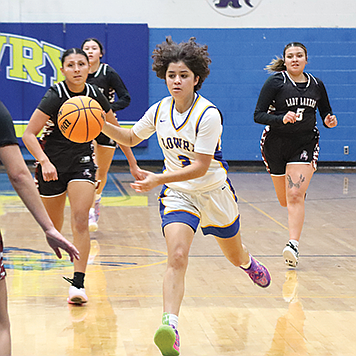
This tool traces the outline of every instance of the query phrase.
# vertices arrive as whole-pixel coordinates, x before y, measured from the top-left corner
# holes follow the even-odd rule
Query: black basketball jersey
[[[91,142],[85,143],[75,143],[66,138],[61,132],[58,126],[57,117],[60,108],[66,100],[74,96],[83,95],[90,97],[98,101],[105,112],[110,111],[110,104],[106,98],[95,85],[91,85],[86,83],[83,92],[79,93],[74,93],[69,90],[65,82],[63,81],[49,88],[37,108],[50,117],[43,130],[40,140],[41,145],[44,151],[56,168],[58,172],[74,172],[78,170],[80,163],[86,160],[92,160],[93,147]]]
[[[328,113],[333,114],[324,85],[321,80],[316,78],[308,73],[304,73],[307,78],[307,82],[303,83],[295,83],[290,77],[287,72],[279,72],[269,77],[262,88],[256,107],[254,116],[255,122],[271,126],[269,131],[282,135],[299,134],[312,133],[316,126],[316,110],[318,109],[323,121]],[[298,116],[297,122],[293,124],[289,123],[283,124],[283,117],[289,111],[295,112]]]
[[[111,67],[107,64],[101,63],[97,71],[88,75],[87,83],[94,84],[98,86],[101,91],[108,99],[110,103],[113,112],[126,108],[130,103],[131,99],[128,91],[126,87],[118,73]],[[115,93],[116,93],[118,100],[115,101]]]
[[[18,144],[13,123],[12,118],[9,112],[3,103],[0,100],[0,147],[14,144]]]

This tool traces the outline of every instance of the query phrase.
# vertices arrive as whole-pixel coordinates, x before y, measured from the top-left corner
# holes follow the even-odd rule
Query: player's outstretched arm
[[[106,115],[106,121],[103,128],[102,132],[117,142],[120,148],[126,157],[128,161],[130,167],[130,171],[133,176],[136,180],[144,179],[145,176],[142,171],[139,167],[132,151],[130,147],[134,146],[143,141],[135,135],[131,129],[122,128],[117,121],[111,109]]]
[[[142,172],[145,176],[144,179],[134,182],[129,185],[137,192],[141,193],[149,191],[157,186],[168,183],[184,181],[201,177],[205,175],[210,165],[212,159],[212,155],[203,154],[195,153],[195,158],[193,163],[184,167],[184,168],[169,172],[161,173],[153,173],[148,171],[142,170]]]
[[[128,161],[130,167],[130,171],[136,180],[142,180],[145,176],[140,168],[138,167],[137,162],[132,151],[130,147],[135,146],[142,141],[142,140],[135,135],[131,129],[124,128],[120,127],[118,123],[114,125],[106,120],[102,132],[109,137],[117,142],[120,148],[126,157]]]
[[[119,144],[124,146],[131,147],[135,146],[141,142],[142,140],[133,133],[132,129],[125,128],[121,127],[118,125],[114,125],[107,121],[106,121],[102,130],[103,133],[108,136],[114,140]]]
[[[60,248],[65,250],[69,255],[72,262],[74,258],[79,259],[79,253],[75,246],[68,241],[56,230],[45,209],[33,180],[32,176],[26,165],[19,148],[17,145],[10,145],[6,146],[0,147],[0,158],[5,167],[11,183],[21,199],[45,233],[47,241],[58,257],[61,258]]]

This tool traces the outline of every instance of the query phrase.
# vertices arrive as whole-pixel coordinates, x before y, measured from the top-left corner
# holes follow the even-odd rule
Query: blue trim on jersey
[[[161,188],[160,195],[159,193],[159,198],[157,199],[163,198],[161,197],[166,197],[166,193],[165,193],[168,188],[169,190],[168,185],[167,187],[164,183]]]
[[[240,215],[238,215],[238,216],[234,222],[230,225],[226,227],[211,226],[203,227],[201,228],[204,235],[206,235],[210,234],[220,238],[231,238],[235,236],[239,231],[240,227]]]
[[[193,111],[198,101],[201,97],[197,92],[197,95],[186,117],[182,124],[178,127],[175,126],[173,116],[173,112],[175,104],[175,100],[174,99],[172,100],[171,109],[171,122],[176,131],[178,131],[182,129],[187,123],[191,114]]]
[[[157,107],[154,118],[154,124],[156,127],[157,121],[157,120],[159,112],[162,102],[161,100],[159,104]]]
[[[163,162],[162,173],[166,171],[165,159]],[[164,186],[165,186],[165,185],[164,184]]]
[[[198,134],[199,126],[204,115],[208,109],[213,108],[218,109],[214,106],[210,105],[211,106],[208,106],[204,109],[199,118],[197,121],[196,128],[196,134]]]
[[[195,233],[199,225],[200,219],[195,215],[187,211],[181,210],[174,211],[164,214],[165,207],[161,200],[160,202],[160,212],[162,224],[161,225],[163,230],[165,226],[171,223],[183,223],[189,226],[193,229]]]
[[[222,166],[225,170],[227,174],[229,167],[227,161],[223,159],[222,152],[221,150],[216,150],[214,154],[214,160],[219,161]]]

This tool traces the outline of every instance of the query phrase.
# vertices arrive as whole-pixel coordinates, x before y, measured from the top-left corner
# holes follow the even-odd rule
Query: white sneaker
[[[294,267],[296,267],[298,263],[299,257],[299,252],[297,247],[295,246],[290,242],[288,242],[288,243],[284,249],[283,252],[283,257],[287,266]]]
[[[73,286],[70,286],[69,289],[69,296],[67,300],[69,304],[78,304],[80,305],[87,302],[88,300],[88,298],[85,292],[85,289],[83,288],[77,288]]]
[[[94,208],[90,208],[89,214],[89,218],[88,222],[89,226],[89,230],[90,232],[94,232],[98,230],[98,226],[97,221],[95,215],[95,210]]]

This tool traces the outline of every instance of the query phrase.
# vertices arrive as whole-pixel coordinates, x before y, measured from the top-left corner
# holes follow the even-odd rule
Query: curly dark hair
[[[191,37],[188,42],[182,42],[179,44],[172,40],[171,36],[167,36],[166,41],[157,45],[152,54],[153,62],[152,69],[155,71],[158,78],[165,79],[167,70],[170,63],[176,63],[181,61],[193,72],[195,77],[199,76],[199,80],[193,89],[196,91],[200,90],[204,81],[210,73],[209,65],[211,60],[207,51],[208,47],[207,45],[200,45],[195,42],[196,38]]]

